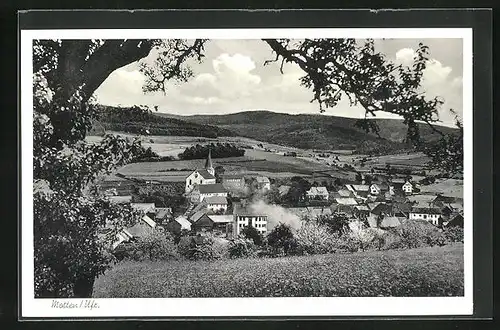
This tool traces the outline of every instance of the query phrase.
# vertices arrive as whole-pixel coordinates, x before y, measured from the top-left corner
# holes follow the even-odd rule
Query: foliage
[[[129,262],[120,264],[97,280],[94,298],[160,298],[177,297],[181,298],[226,297],[365,297],[431,297],[464,296],[464,273],[463,244],[449,245],[451,246],[394,251],[372,251],[353,254],[331,254],[308,256],[296,256],[280,258],[240,258],[236,259],[194,263],[185,261],[146,263]]]
[[[192,123],[176,118],[170,118],[154,114],[152,110],[146,106],[116,107],[97,104],[92,106],[95,110],[99,119],[99,125],[108,130],[117,131],[145,135],[176,136],[192,136],[214,138],[221,136],[234,136],[235,134],[228,130],[209,125]],[[94,121],[93,129],[97,125]]]
[[[245,226],[240,232],[241,235],[245,238],[252,241],[255,245],[260,246],[264,245],[264,238],[262,234],[255,228],[252,226]]]
[[[287,193],[283,198],[284,202],[289,205],[295,206],[304,199],[307,191],[311,188],[311,184],[308,181],[301,177],[292,177],[291,179],[290,188]]]
[[[146,185],[138,188],[136,192],[133,194],[134,202],[143,203],[155,203],[156,207],[161,207],[172,208],[173,213],[180,213],[186,210],[188,202],[186,197],[183,194],[183,186],[179,185],[177,186],[155,185]],[[178,186],[181,187],[181,189],[178,189]]]
[[[155,261],[161,261],[176,260],[180,258],[175,244],[174,239],[170,233],[157,229],[155,229],[145,236],[139,238],[131,243],[122,243],[117,247],[118,253],[122,255],[122,257],[129,260],[142,261],[146,260]],[[123,244],[123,248],[119,247]]]
[[[395,247],[416,248],[424,246],[434,246],[436,245],[441,246],[446,244],[446,239],[442,232],[435,226],[425,221],[410,220],[397,227],[395,230],[401,241],[397,243],[393,243]]]
[[[267,236],[267,242],[271,250],[272,255],[276,256],[285,255],[292,255],[297,253],[298,243],[290,227],[286,224],[280,222]]]
[[[49,191],[47,183],[44,187],[34,192],[34,220],[34,273],[35,297],[62,297],[85,296],[92,291],[93,279],[107,270],[113,260],[113,256],[106,253],[111,241],[121,228],[131,226],[139,214],[129,207],[110,203],[107,199],[91,198],[76,194],[69,194],[63,191]],[[99,234],[98,230],[107,224],[110,230],[103,234]],[[36,186],[41,186],[39,181]]]
[[[463,243],[464,239],[464,231],[462,227],[454,226],[456,227],[445,227],[443,231],[444,234],[446,238],[449,242],[458,242]]]
[[[257,247],[255,243],[250,239],[235,239],[230,241],[228,251],[230,258],[234,258],[253,257],[257,255]]]
[[[301,252],[307,254],[318,254],[331,253],[336,252],[337,248],[337,244],[338,236],[332,233],[328,230],[326,226],[317,223],[312,221],[304,222],[301,227],[296,231],[295,236]]]
[[[407,126],[406,142],[411,143],[417,148],[426,152],[430,155],[436,168],[443,166],[451,172],[461,172],[463,168],[463,146],[461,142],[462,130],[459,137],[447,136],[432,124],[439,122],[439,111],[444,103],[441,97],[427,98],[421,85],[423,74],[429,62],[429,48],[420,42],[411,66],[393,63],[382,53],[377,51],[373,38],[360,42],[352,37],[343,39],[307,39],[303,40],[277,39],[264,39],[276,54],[275,61],[296,63],[306,74],[300,79],[302,85],[313,90],[314,95],[313,100],[318,102],[322,113],[327,108],[334,108],[341,99],[347,97],[351,106],[360,105],[365,109],[365,118],[357,121],[356,126],[379,136],[380,130],[376,121],[366,118],[381,112],[386,112],[399,115]],[[443,137],[440,142],[430,147],[422,143],[418,121],[422,121]],[[264,63],[274,62],[271,60]],[[460,129],[461,124],[457,121]]]
[[[237,146],[227,143],[219,143],[215,144],[211,143],[210,145],[204,145],[204,146],[197,144],[194,146],[186,148],[183,153],[179,154],[179,158],[183,160],[198,159],[204,159],[208,157],[209,149],[211,152],[211,158],[218,158],[237,157],[245,155],[245,149],[238,148]]]
[[[224,167],[219,165],[214,168],[214,175],[216,178],[216,182],[218,183],[222,183],[222,176],[225,172],[225,171]]]
[[[321,225],[325,225],[331,233],[341,235],[347,232],[349,228],[349,219],[345,213],[334,213],[330,215],[328,214],[324,214],[317,216],[316,221]]]
[[[228,248],[227,244],[222,243],[220,239],[207,235],[203,236],[189,236],[181,237],[177,247],[178,247],[178,252],[184,257],[189,260],[214,260],[223,258],[227,257],[228,253]]]
[[[107,135],[98,144],[88,144],[83,140],[97,117],[97,110],[90,105],[92,94],[114,70],[147,56],[153,47],[162,50],[171,45],[158,40],[66,40],[34,40],[33,46],[33,127],[34,222],[35,297],[87,297],[91,296],[94,279],[108,268],[113,258],[106,251],[109,244],[108,238],[136,218],[128,206],[114,205],[95,195],[95,191],[91,189],[97,176],[108,173],[145,152],[138,141]],[[161,56],[164,66],[171,69],[172,77],[188,78],[183,61],[193,56],[199,48],[184,51],[179,48]],[[105,227],[108,234],[103,235],[97,233]],[[189,45],[188,41],[178,40],[179,45]],[[145,71],[147,77],[151,74]]]

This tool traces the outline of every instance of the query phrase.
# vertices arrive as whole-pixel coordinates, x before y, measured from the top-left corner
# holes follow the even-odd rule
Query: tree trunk
[[[91,298],[93,293],[93,288],[95,280],[95,278],[82,277],[82,278],[77,279],[75,283],[74,282],[73,294],[75,298]]]

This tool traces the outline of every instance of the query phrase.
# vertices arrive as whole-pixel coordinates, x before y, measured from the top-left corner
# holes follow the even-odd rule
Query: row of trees
[[[212,143],[208,145],[203,145],[197,144],[194,146],[186,148],[183,152],[178,155],[179,158],[183,160],[198,159],[203,159],[207,158],[210,150],[212,158],[218,158],[237,157],[244,156],[245,152],[245,149],[239,148],[233,144],[225,143],[218,143],[216,144]]]

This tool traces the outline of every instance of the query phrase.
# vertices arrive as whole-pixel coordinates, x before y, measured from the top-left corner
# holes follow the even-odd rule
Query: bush
[[[267,239],[271,254],[274,256],[285,255],[291,255],[298,254],[298,250],[299,246],[297,241],[293,234],[291,229],[287,224],[280,223],[268,234]]]
[[[335,244],[338,237],[327,230],[326,226],[310,221],[308,222],[304,222],[300,229],[296,233],[296,238],[299,248],[302,253],[311,254],[315,254],[334,253],[337,249],[337,244]]]
[[[424,238],[426,245],[431,246],[442,246],[446,245],[447,241],[446,237],[442,231],[437,230],[435,231],[429,231],[425,234]]]
[[[264,243],[264,238],[262,234],[255,228],[252,226],[246,226],[240,232],[243,237],[247,239],[252,240],[254,244],[258,246],[262,246]]]
[[[147,260],[156,261],[175,260],[180,259],[173,238],[170,233],[157,230],[153,230],[151,233],[132,242],[119,244],[114,253],[117,259],[125,259],[139,261]]]
[[[252,240],[248,239],[236,239],[229,242],[228,253],[230,258],[253,257],[257,256],[257,247]]]
[[[189,260],[215,260],[223,258],[228,257],[228,243],[223,243],[222,239],[208,235],[206,236],[193,236],[181,237],[177,249],[180,255]]]
[[[178,155],[179,159],[185,160],[198,159],[205,159],[208,155],[210,149],[212,159],[213,158],[218,158],[237,157],[244,156],[245,150],[238,147],[232,144],[226,143],[225,144],[219,143],[215,144],[211,143],[210,145],[205,145],[203,146],[198,144],[194,146],[186,148],[183,152]]]
[[[463,243],[464,239],[464,233],[463,228],[459,227],[446,227],[443,231],[443,233],[446,238],[448,242],[459,242]]]
[[[329,215],[321,215],[317,216],[316,220],[320,225],[324,225],[328,228],[330,232],[336,234],[341,235],[349,230],[349,220],[347,216],[343,213],[336,213]]]
[[[408,221],[403,224],[397,228],[396,232],[400,237],[401,241],[400,243],[403,247],[408,248],[416,248],[424,246],[433,246],[437,245],[441,246],[445,244],[446,240],[444,235],[440,232],[438,228],[431,224],[425,221]]]

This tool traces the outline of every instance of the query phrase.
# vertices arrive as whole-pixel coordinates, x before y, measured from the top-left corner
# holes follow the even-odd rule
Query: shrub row
[[[463,229],[457,227],[441,230],[426,222],[408,221],[395,229],[388,231],[369,228],[345,232],[333,231],[325,224],[315,221],[307,221],[296,232],[285,224],[280,224],[273,229],[266,238],[254,236],[251,230],[246,231],[246,237],[228,240],[210,235],[183,236],[176,240],[169,233],[156,230],[147,236],[132,243],[123,244],[116,254],[119,259],[140,260],[175,260],[181,258],[194,261],[203,260],[211,261],[228,258],[257,257],[274,257],[298,255],[309,255],[335,253],[349,253],[361,251],[378,250],[409,249],[424,247],[442,246],[455,242],[463,242]]]

